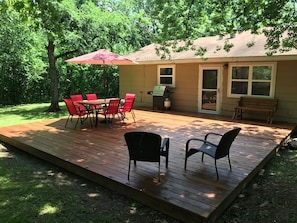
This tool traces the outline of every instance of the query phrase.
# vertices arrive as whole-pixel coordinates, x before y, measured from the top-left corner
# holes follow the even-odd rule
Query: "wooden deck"
[[[197,114],[166,112],[153,112],[141,110],[135,110],[137,123],[133,123],[132,117],[123,124],[117,122],[110,128],[101,123],[96,127],[90,127],[88,122],[74,130],[74,120],[65,130],[64,126],[66,119],[59,119],[8,127],[0,128],[0,140],[55,164],[72,172],[138,201],[184,222],[213,222],[228,207],[241,191],[261,169],[275,155],[275,150],[280,141],[289,134],[292,126],[256,125],[252,123],[234,122],[231,117],[201,116]],[[128,166],[128,153],[123,136],[125,132],[134,131],[149,131],[157,133],[164,137],[170,137],[169,168],[165,169],[165,158],[161,162],[161,182],[158,182],[157,172],[158,168],[156,163],[150,163],[138,162],[137,168],[132,165],[129,182],[127,178]],[[223,133],[235,127],[241,127],[242,130],[231,148],[231,154],[232,172],[229,172],[228,160],[224,158],[218,161],[218,168],[220,178],[217,182],[213,159],[206,156],[203,163],[201,163],[201,154],[196,154],[188,159],[187,171],[184,170],[185,142],[191,137],[202,137],[209,132]]]

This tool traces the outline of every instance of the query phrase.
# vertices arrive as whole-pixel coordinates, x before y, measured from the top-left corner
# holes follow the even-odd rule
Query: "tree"
[[[148,43],[150,37],[144,38],[141,34],[146,24],[142,25],[141,21],[148,22],[143,19],[146,16],[140,17],[141,13],[136,13],[128,7],[134,2],[133,0],[122,2],[115,0],[104,0],[100,1],[82,0],[53,0],[49,1],[39,0],[17,0],[15,1],[5,1],[7,5],[11,4],[20,14],[24,22],[36,32],[44,36],[46,40],[45,48],[47,52],[48,66],[48,74],[50,79],[51,99],[51,104],[48,111],[59,111],[59,79],[63,78],[63,72],[59,75],[58,71],[63,71],[67,70],[64,65],[58,64],[63,67],[57,67],[57,60],[60,58],[66,59],[65,56],[78,56],[73,54],[74,53],[79,55],[96,50],[99,48],[106,48],[117,53],[126,53],[130,50],[135,50],[137,46],[141,46],[144,43]]]
[[[297,43],[297,12],[297,0],[261,0],[257,1],[251,0],[235,0],[231,1],[225,0],[176,0],[172,1],[166,0],[152,0],[153,4],[153,18],[158,27],[158,37],[155,42],[162,44],[157,52],[163,52],[163,57],[169,53],[168,46],[173,47],[175,51],[193,49],[197,54],[202,55],[204,51],[201,48],[193,46],[192,40],[203,36],[216,35],[223,35],[237,31],[239,32],[249,30],[254,33],[263,32],[267,38],[267,42],[266,46],[268,54],[272,54],[278,51],[286,51],[297,48],[296,41]],[[181,47],[177,47],[177,43],[183,40],[185,44]]]
[[[68,22],[69,15],[67,11],[65,11],[61,4],[62,0],[45,1],[41,0],[37,0],[33,1],[29,0],[21,0],[19,1],[15,1],[13,6],[16,10],[20,12],[21,18],[31,27],[37,32],[44,35],[47,41],[45,48],[47,52],[48,64],[48,72],[50,80],[51,98],[51,104],[48,111],[60,111],[59,105],[58,80],[56,69],[56,60],[62,55],[56,56],[55,53],[56,41],[64,38],[65,32],[69,26],[69,20]]]

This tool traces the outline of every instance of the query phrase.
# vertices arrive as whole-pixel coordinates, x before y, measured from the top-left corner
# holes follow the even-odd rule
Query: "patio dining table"
[[[107,98],[105,99],[89,100],[78,101],[77,103],[82,104],[86,107],[87,107],[87,109],[91,110],[91,107],[94,107],[99,106],[103,108],[106,107],[108,107],[108,105],[110,101],[110,100],[115,99],[119,99],[117,98]],[[96,126],[98,125],[98,111],[96,111],[95,127]],[[106,122],[107,120],[105,119],[104,121]]]

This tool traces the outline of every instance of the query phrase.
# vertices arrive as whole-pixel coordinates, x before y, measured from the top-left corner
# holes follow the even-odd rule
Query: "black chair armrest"
[[[206,140],[205,140],[198,138],[192,138],[188,140],[187,139],[186,146],[186,157],[188,157],[198,152],[199,152],[199,148],[191,148],[190,150],[189,146],[191,141],[198,141],[203,143],[204,144],[208,144],[213,146],[217,146],[217,145],[213,143]],[[216,135],[221,136],[220,134],[213,133],[209,133],[206,135],[212,134]]]
[[[191,141],[199,141],[203,143],[204,143],[207,141],[199,138],[191,138],[187,140],[186,145],[186,151],[188,151],[189,145]]]
[[[207,141],[208,136],[211,135],[219,136],[223,136],[223,135],[218,133],[210,132],[211,133],[207,133],[204,138],[205,141]]]

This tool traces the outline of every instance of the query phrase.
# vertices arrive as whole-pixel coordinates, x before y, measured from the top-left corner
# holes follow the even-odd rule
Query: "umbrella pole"
[[[107,79],[106,70],[104,66],[104,99],[106,99],[107,87]]]
[[[106,73],[105,65],[104,64],[100,66],[103,67],[103,81],[104,95],[103,94],[104,97],[104,101],[106,98],[107,88],[106,90],[107,86]]]

